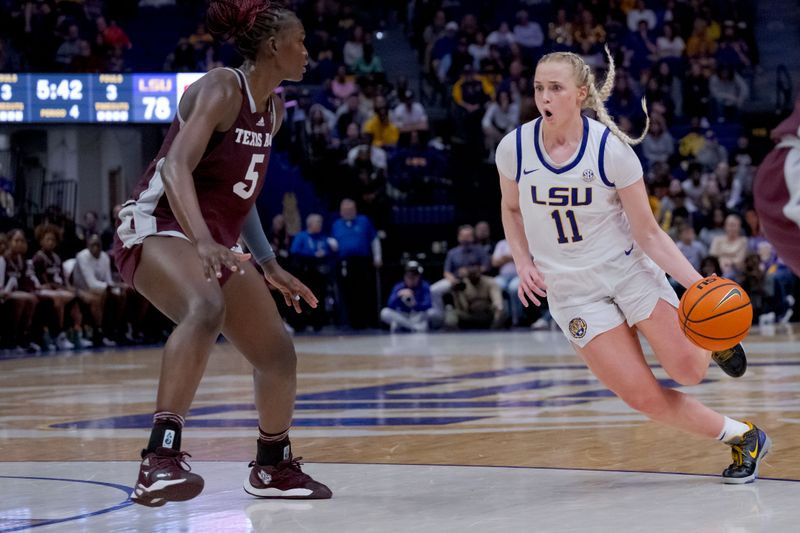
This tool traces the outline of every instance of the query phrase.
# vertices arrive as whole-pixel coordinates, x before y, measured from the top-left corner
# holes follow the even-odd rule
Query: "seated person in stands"
[[[57,335],[54,339],[44,339],[45,344],[54,344],[60,349],[71,349],[75,347],[86,347],[92,344],[81,337],[82,317],[75,292],[68,289],[63,277],[62,260],[55,251],[61,237],[61,229],[51,224],[42,224],[35,229],[35,236],[41,247],[33,257],[32,263],[37,286],[37,294],[41,300],[50,300],[54,311],[49,329],[49,335]],[[69,309],[73,325],[68,334],[65,328],[65,314]]]
[[[479,329],[504,327],[506,323],[506,314],[504,310],[502,295],[499,287],[491,277],[482,275],[480,266],[474,265],[469,267],[462,267],[459,271],[459,281],[454,284],[452,290],[454,308],[448,309],[445,318],[445,326],[451,329],[457,327],[461,329]]]
[[[22,245],[14,242],[20,239],[24,242],[25,249],[27,249],[24,234],[21,230],[12,230],[8,235],[0,234],[0,303],[1,319],[0,344],[3,349],[14,348],[21,353],[27,350],[31,352],[40,352],[40,347],[32,342],[31,329],[33,316],[38,300],[34,294],[24,290],[20,290],[20,280],[24,281],[25,275],[24,253],[22,259],[22,266],[20,267],[18,259],[19,254],[13,251]]]
[[[403,280],[397,283],[393,288],[386,307],[382,309],[380,315],[381,321],[389,325],[391,332],[403,331],[424,332],[428,330],[431,322],[439,319],[432,308],[430,286],[422,277],[424,269],[418,262],[411,260],[406,265]]]
[[[92,339],[96,346],[116,346],[115,342],[104,333],[104,329],[108,329],[110,335],[113,330],[117,329],[124,310],[126,293],[124,288],[113,281],[110,258],[106,252],[102,251],[101,240],[97,233],[88,237],[87,248],[78,253],[72,276],[73,285],[78,291],[78,297],[89,306],[94,324]]]

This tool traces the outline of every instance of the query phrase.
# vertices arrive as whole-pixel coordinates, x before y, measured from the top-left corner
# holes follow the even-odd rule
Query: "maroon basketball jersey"
[[[800,175],[786,175],[787,166],[786,161],[790,151],[798,149],[778,144],[765,158],[758,169],[753,188],[755,205],[765,237],[772,243],[779,256],[796,274],[800,276],[800,230],[796,221],[792,220],[785,215],[784,208],[791,200],[788,184],[790,180],[800,181]],[[800,133],[800,114],[795,114],[782,124],[787,130]]]
[[[245,77],[239,69],[227,69],[236,75],[242,94],[241,109],[232,127],[227,132],[214,132],[199,163],[192,173],[200,209],[210,232],[216,242],[231,248],[236,244],[245,220],[263,186],[270,156],[275,115],[274,103],[271,98],[267,113],[258,113]],[[117,231],[117,237],[126,249],[141,243],[149,235],[169,235],[187,238],[186,233],[180,226],[169,204],[161,174],[161,167],[175,137],[184,125],[178,111],[159,152],[134,190],[131,200],[125,203],[119,215],[121,223]],[[195,112],[202,112],[202,103],[198,102]]]

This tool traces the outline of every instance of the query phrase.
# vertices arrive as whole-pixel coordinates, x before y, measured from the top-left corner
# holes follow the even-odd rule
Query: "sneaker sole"
[[[731,484],[738,485],[752,483],[757,479],[759,467],[761,462],[767,455],[772,447],[772,443],[770,438],[767,435],[760,455],[756,462],[756,466],[752,475],[741,478],[727,478],[723,476],[723,484]]]
[[[290,489],[285,491],[275,488],[259,489],[252,486],[248,479],[243,486],[244,491],[248,494],[255,497],[263,499],[286,499],[290,500],[327,499],[331,498],[331,494],[314,494],[313,490],[302,488]]]
[[[201,493],[204,487],[204,482],[201,477],[198,481],[179,480],[167,481],[157,481],[148,488],[138,483],[131,497],[132,501],[148,506],[160,506],[169,501],[184,501],[192,499]],[[158,500],[164,500],[160,503]]]

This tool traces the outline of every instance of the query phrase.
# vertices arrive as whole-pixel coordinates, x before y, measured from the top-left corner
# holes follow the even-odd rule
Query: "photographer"
[[[429,284],[422,279],[423,267],[416,261],[409,261],[406,266],[403,280],[395,285],[390,296],[386,307],[381,310],[381,320],[390,326],[391,332],[401,331],[424,332],[428,330],[430,321],[435,318],[434,312],[431,306],[431,294]]]
[[[507,316],[504,310],[502,295],[499,287],[491,277],[482,275],[480,266],[462,267],[459,271],[459,281],[453,285],[452,292],[455,308],[446,310],[445,323],[447,328],[473,329],[496,328],[506,327]]]

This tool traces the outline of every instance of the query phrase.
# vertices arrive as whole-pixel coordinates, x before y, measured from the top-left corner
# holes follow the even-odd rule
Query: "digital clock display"
[[[32,120],[40,122],[75,122],[90,121],[89,112],[88,86],[86,82],[86,76],[75,76],[71,77],[47,75],[31,75],[29,83],[29,89],[32,94],[31,108]]]

